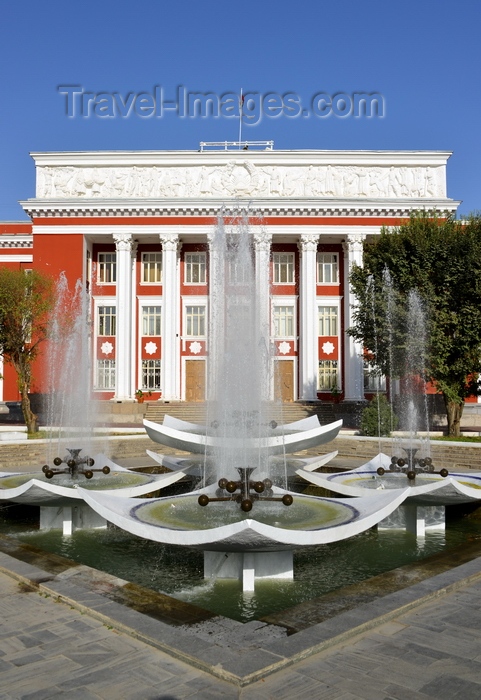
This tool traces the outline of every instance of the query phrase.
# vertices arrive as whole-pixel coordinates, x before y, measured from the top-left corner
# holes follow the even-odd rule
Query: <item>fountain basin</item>
[[[392,460],[386,455],[381,453],[364,465],[350,471],[326,475],[311,472],[304,468],[296,470],[296,473],[310,483],[346,496],[357,497],[364,497],[368,492],[375,493],[381,490],[395,490],[408,488],[406,504],[427,505],[431,506],[442,505],[448,505],[473,502],[481,500],[481,473],[468,474],[464,473],[450,473],[446,478],[436,473],[419,473],[414,480],[410,481],[404,473],[388,471]],[[382,476],[377,475],[377,470],[380,466],[386,470]]]
[[[257,501],[252,511],[245,515],[235,503],[211,503],[205,509],[198,505],[197,499],[200,494],[215,495],[215,487],[209,487],[187,495],[170,498],[131,500],[102,493],[78,489],[87,504],[106,520],[137,536],[159,542],[175,544],[211,551],[239,552],[272,551],[332,542],[351,537],[372,527],[390,514],[404,501],[408,490],[385,492],[358,499],[326,499],[292,494],[294,501],[292,506],[286,507],[281,504]],[[281,495],[289,492],[274,487],[274,495]]]
[[[67,474],[56,475],[53,479],[47,479],[43,472],[25,473],[5,473],[0,475],[0,500],[24,504],[40,506],[66,506],[73,500],[79,501],[83,500],[78,487],[88,490],[98,490],[111,495],[116,495],[128,498],[138,497],[165,487],[179,480],[185,476],[186,472],[181,469],[161,475],[153,475],[134,472],[121,467],[102,455],[96,455],[95,463],[109,466],[113,470],[107,475],[100,472],[95,472],[93,477],[88,480],[81,475],[74,478]]]
[[[202,426],[196,426],[177,419],[173,422],[171,417],[166,416],[162,424],[144,419],[143,423],[147,433],[153,441],[173,448],[193,453],[203,453],[228,444],[230,450],[251,450],[255,452],[267,449],[270,455],[290,453],[299,451],[332,441],[338,434],[342,426],[342,419],[321,427],[317,416],[275,429],[277,433],[260,437],[238,439],[234,437],[224,438],[220,435],[214,435],[210,429],[203,427],[203,431],[196,432]]]

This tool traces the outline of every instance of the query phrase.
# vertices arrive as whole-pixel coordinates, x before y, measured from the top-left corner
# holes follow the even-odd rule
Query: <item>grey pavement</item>
[[[248,634],[231,651],[225,641],[215,643],[168,626],[137,611],[129,610],[92,592],[3,553],[0,558],[0,700],[53,698],[122,700],[239,699],[246,700],[288,699],[379,700],[479,700],[481,696],[481,559],[476,559],[431,578],[330,619],[289,637],[263,638],[260,648],[253,647]],[[251,645],[250,653],[242,654],[242,644]]]

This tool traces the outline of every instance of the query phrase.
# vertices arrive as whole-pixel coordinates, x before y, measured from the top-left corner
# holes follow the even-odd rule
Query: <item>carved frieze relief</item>
[[[221,166],[121,166],[115,167],[37,166],[37,198],[181,198],[260,197],[313,198],[323,197],[334,198],[442,198],[446,196],[444,168],[427,166],[391,166],[325,165],[259,166],[251,161],[238,161],[232,160]]]

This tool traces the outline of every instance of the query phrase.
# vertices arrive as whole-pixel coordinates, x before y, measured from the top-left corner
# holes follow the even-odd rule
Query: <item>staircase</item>
[[[281,404],[273,403],[269,405],[269,418],[280,423],[290,423],[313,415],[317,415],[322,426],[336,420],[332,404],[327,402],[293,402]],[[194,423],[205,424],[207,419],[207,409],[205,403],[172,402],[159,402],[147,402],[147,409],[144,417],[150,421],[162,423],[165,414],[183,420]]]

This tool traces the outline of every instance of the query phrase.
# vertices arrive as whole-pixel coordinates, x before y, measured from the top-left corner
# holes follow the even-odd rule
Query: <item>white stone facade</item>
[[[209,242],[217,216],[223,208],[231,213],[247,207],[252,230],[260,308],[277,349],[277,366],[286,390],[282,400],[313,400],[331,397],[333,387],[348,402],[364,398],[362,350],[345,332],[351,323],[354,300],[347,280],[353,263],[362,264],[362,242],[377,235],[383,225],[394,226],[418,209],[454,212],[458,203],[446,197],[446,166],[450,153],[440,152],[241,151],[34,153],[37,175],[36,197],[21,203],[33,220],[34,266],[83,277],[89,286],[94,314],[115,315],[115,334],[104,333],[110,321],[94,319],[93,355],[99,369],[93,379],[93,390],[106,399],[133,400],[137,387],[151,388],[154,400],[202,400],[206,388],[201,383],[208,355],[209,274],[215,274],[215,261],[209,260]],[[156,278],[156,264],[161,265],[161,277]]]

